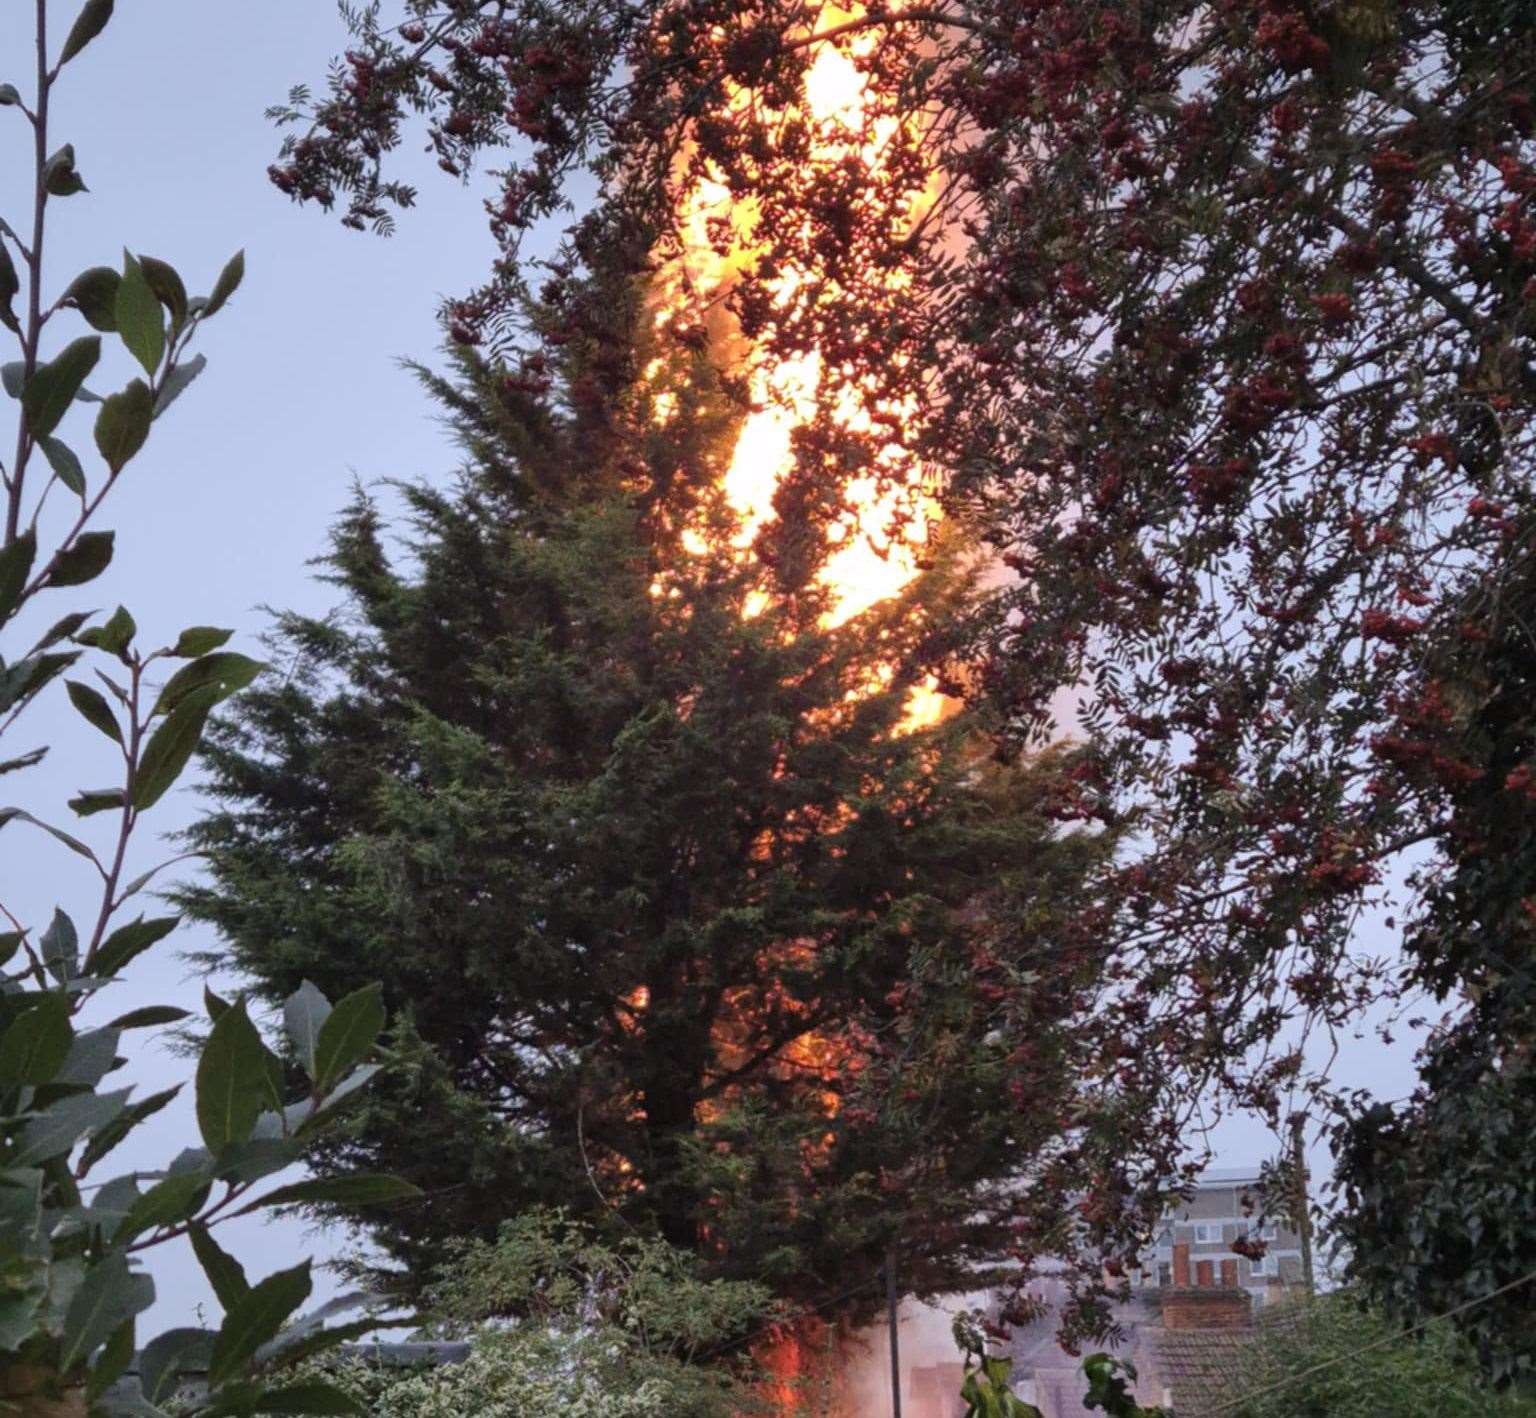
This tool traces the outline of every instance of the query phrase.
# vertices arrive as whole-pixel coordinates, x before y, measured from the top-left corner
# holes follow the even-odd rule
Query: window
[[[1223,1242],[1223,1225],[1218,1222],[1199,1222],[1194,1224],[1194,1239],[1196,1243],[1206,1244]]]
[[[1278,1277],[1280,1273],[1278,1256],[1271,1254],[1267,1254],[1254,1264],[1254,1273],[1261,1276],[1272,1277]]]

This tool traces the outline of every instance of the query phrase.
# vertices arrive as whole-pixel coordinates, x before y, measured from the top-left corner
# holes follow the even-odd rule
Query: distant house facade
[[[1261,1179],[1258,1169],[1211,1168],[1202,1174],[1189,1201],[1166,1217],[1132,1279],[1133,1290],[1162,1291],[1174,1286],[1174,1246],[1187,1244],[1194,1282],[1209,1287],[1221,1285],[1223,1275],[1235,1268],[1236,1284],[1250,1293],[1256,1304],[1266,1304],[1303,1284],[1301,1237],[1287,1222],[1257,1217],[1250,1208]],[[1244,1237],[1264,1241],[1265,1254],[1255,1261],[1233,1249],[1233,1243]]]

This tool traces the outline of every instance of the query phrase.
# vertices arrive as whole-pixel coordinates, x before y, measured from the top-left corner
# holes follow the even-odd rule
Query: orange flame
[[[876,448],[871,471],[852,478],[841,491],[843,511],[826,531],[828,548],[817,578],[830,595],[823,626],[834,629],[903,591],[918,577],[939,512],[930,477],[906,449],[890,442]],[[813,421],[826,372],[818,351],[794,357],[768,357],[754,350],[746,359],[752,408],[739,434],[721,489],[737,523],[731,544],[745,554],[762,528],[776,517],[775,495],[794,464],[793,433]],[[878,175],[887,148],[903,119],[872,111],[860,59],[876,42],[872,33],[855,31],[821,43],[805,76],[801,117],[810,128],[810,163],[831,167],[853,159]],[[682,250],[665,291],[659,324],[716,299],[758,256],[755,203],[733,195],[718,174],[707,173],[686,193],[679,216]],[[833,402],[832,418],[843,431],[871,438],[879,426],[909,423],[917,410],[911,395],[897,404],[859,389],[856,381],[843,381]],[[903,726],[909,730],[937,723],[948,704],[931,681],[911,690]],[[781,270],[767,285],[777,309],[788,311],[818,274],[793,267]],[[932,200],[932,191],[912,191],[897,216],[909,224],[918,220]],[[864,13],[830,6],[820,12],[818,29],[838,29]],[[697,555],[712,549],[709,535],[692,528],[683,541]],[[665,392],[657,400],[657,417],[669,419],[676,402]],[[748,91],[736,88],[727,102],[742,110],[754,100]],[[746,610],[756,615],[767,602],[767,592],[758,592]],[[898,267],[885,277],[894,291],[907,279]],[[889,683],[888,668],[877,680]]]

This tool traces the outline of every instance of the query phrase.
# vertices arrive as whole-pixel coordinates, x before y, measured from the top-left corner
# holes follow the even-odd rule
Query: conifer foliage
[[[906,1290],[963,1284],[1010,1253],[1064,1255],[1128,1254],[1134,1184],[1116,1158],[1161,1142],[1153,1109],[1123,1087],[1122,1039],[1100,1037],[1101,957],[1084,882],[1113,844],[1107,834],[1063,833],[1053,817],[1064,761],[1002,769],[970,713],[915,732],[902,723],[910,688],[959,632],[973,594],[961,551],[946,548],[911,593],[830,630],[815,588],[761,602],[762,566],[732,543],[719,485],[737,417],[699,365],[673,371],[674,417],[657,420],[640,297],[595,286],[574,322],[584,330],[534,380],[463,353],[453,378],[422,376],[465,450],[455,485],[406,484],[407,545],[392,551],[382,509],[361,494],[336,527],[327,564],[345,603],[329,620],[282,617],[273,650],[286,671],[245,696],[209,759],[224,809],[195,831],[214,874],[185,904],[222,931],[234,962],[275,1000],[307,978],[334,994],[356,979],[383,979],[400,1058],[330,1163],[386,1162],[427,1192],[425,1204],[360,1213],[394,1257],[421,1272],[445,1235],[493,1235],[499,1221],[539,1202],[624,1218],[798,1301],[872,1309],[891,1246]]]

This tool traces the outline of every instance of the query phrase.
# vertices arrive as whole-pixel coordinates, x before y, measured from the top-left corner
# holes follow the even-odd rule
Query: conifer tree
[[[498,1222],[536,1203],[617,1218],[703,1252],[719,1274],[764,1280],[784,1297],[857,1314],[879,1300],[881,1268],[895,1246],[903,1290],[957,1289],[1016,1254],[1130,1255],[1131,1154],[1165,1140],[1092,1007],[1106,985],[1086,881],[1113,841],[1055,820],[1069,754],[1025,768],[998,766],[972,710],[918,731],[904,723],[911,688],[961,644],[975,589],[957,536],[911,590],[831,630],[813,576],[765,596],[764,564],[737,543],[720,487],[741,411],[722,395],[702,353],[648,348],[649,311],[631,284],[596,280],[585,292],[560,291],[562,339],[551,354],[505,363],[462,350],[449,377],[420,372],[465,452],[455,483],[401,485],[408,532],[395,550],[379,503],[360,494],[335,528],[326,564],[344,607],[328,620],[281,616],[272,648],[286,672],[243,698],[208,758],[222,810],[194,832],[212,875],[184,904],[221,931],[231,962],[274,1002],[307,978],[332,995],[360,980],[383,980],[401,1064],[357,1112],[352,1135],[317,1163],[390,1167],[425,1190],[424,1202],[357,1213],[406,1273],[423,1272],[445,1236],[493,1235]]]

